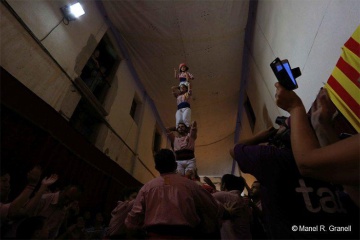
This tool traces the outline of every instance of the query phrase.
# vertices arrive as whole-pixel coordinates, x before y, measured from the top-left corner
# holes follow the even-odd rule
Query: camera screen
[[[290,66],[288,62],[282,62],[284,67],[291,79],[294,85],[296,85],[297,84],[293,76]],[[276,68],[279,73],[282,69],[282,65],[279,63],[277,66],[276,64]]]

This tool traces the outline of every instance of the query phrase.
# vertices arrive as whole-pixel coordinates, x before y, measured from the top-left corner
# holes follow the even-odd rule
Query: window
[[[132,102],[130,110],[130,115],[136,123],[137,124],[138,124],[140,119],[140,115],[141,105],[142,105],[140,100],[136,93],[135,94],[135,95]]]
[[[154,136],[153,145],[153,152],[156,153],[160,150],[161,144],[161,135],[159,129],[159,127],[157,126],[155,126]]]
[[[92,143],[95,143],[98,132],[104,116],[108,115],[102,104],[111,85],[111,80],[113,79],[120,61],[108,36],[105,34],[82,70],[80,77],[75,79],[75,84],[81,93],[82,97],[70,119],[70,124]]]
[[[246,112],[252,132],[254,132],[254,129],[256,121],[256,117],[255,115],[249,99],[247,95],[246,98],[246,99],[244,103],[245,112]]]
[[[133,99],[132,104],[130,111],[131,118],[132,117],[135,121],[135,115],[137,107],[137,103],[135,99]]]
[[[83,99],[82,99],[77,106],[70,120],[70,125],[72,126],[87,139],[91,142],[94,143],[96,139],[98,130],[100,125],[102,122],[101,118],[96,111],[93,107],[91,107],[93,106]]]
[[[80,76],[82,80],[88,88],[100,103],[104,101],[106,94],[108,90],[111,86],[111,79],[112,79],[116,69],[119,62],[118,57],[107,35],[104,36],[94,51],[84,67]]]

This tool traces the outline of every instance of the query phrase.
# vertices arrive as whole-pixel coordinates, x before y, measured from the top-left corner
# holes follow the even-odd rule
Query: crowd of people
[[[166,128],[172,149],[162,149],[154,155],[155,168],[159,172],[159,176],[148,182],[139,189],[125,189],[120,200],[114,208],[108,221],[103,213],[97,211],[93,220],[89,219],[90,213],[79,210],[78,200],[84,190],[80,186],[71,184],[61,190],[50,192],[48,187],[58,180],[58,176],[53,174],[40,180],[42,171],[40,167],[34,167],[27,175],[28,183],[20,195],[11,201],[7,200],[10,189],[10,173],[1,168],[1,238],[30,239],[217,239],[346,239],[359,239],[359,150],[360,134],[341,140],[332,127],[332,120],[336,109],[329,98],[326,89],[321,89],[311,109],[310,119],[297,93],[287,90],[276,82],[276,102],[279,107],[289,112],[290,117],[281,117],[277,122],[279,129],[271,127],[237,143],[230,150],[230,154],[237,163],[242,172],[252,174],[256,179],[250,188],[243,177],[225,173],[221,179],[221,186],[218,190],[207,176],[201,182],[197,172],[195,153],[195,141],[197,137],[197,122],[191,120],[190,100],[192,93],[189,80],[194,80],[193,75],[187,72],[188,68],[183,62],[179,67],[179,75],[175,69],[175,77],[180,80],[180,85],[171,88],[177,100],[178,109],[176,115],[175,127]]]

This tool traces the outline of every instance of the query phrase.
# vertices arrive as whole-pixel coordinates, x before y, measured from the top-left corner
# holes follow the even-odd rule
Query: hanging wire
[[[40,38],[40,42],[41,42],[47,38],[55,28],[57,28],[61,23],[62,22],[66,25],[70,24],[69,23],[69,22],[68,20],[66,24],[65,21],[65,17],[63,17],[56,26],[53,27],[49,32],[50,33],[47,33],[41,40]]]

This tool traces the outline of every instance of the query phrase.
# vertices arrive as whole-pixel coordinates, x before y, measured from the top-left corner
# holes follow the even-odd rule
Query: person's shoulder
[[[229,194],[238,196],[240,199],[240,194],[241,194],[240,190],[232,190],[227,192],[229,193]]]
[[[201,186],[194,181],[189,179],[186,177],[179,174],[176,174],[176,173],[171,176],[175,179],[176,179],[177,182],[181,182],[183,185],[192,186],[200,187],[201,189]]]
[[[203,188],[202,184],[198,184],[197,182],[186,178],[187,177],[181,177],[185,179],[183,180],[182,180],[187,187],[188,185],[188,187],[193,189],[197,191],[202,191],[209,192],[204,188]]]
[[[142,186],[139,192],[142,192],[149,188],[158,182],[160,182],[158,181],[162,178],[160,177],[162,176],[158,177],[152,179],[146,183]]]
[[[0,202],[0,208],[9,208],[11,204],[12,203],[4,203]]]
[[[229,198],[239,198],[238,191],[236,190],[232,190],[234,191],[219,191],[215,193],[213,193],[213,196],[227,196]]]
[[[150,180],[149,182],[145,183],[141,189],[140,188],[140,192],[145,192],[150,190],[151,189],[155,188],[159,186],[163,186],[164,182],[169,181],[166,179],[171,179],[178,178],[176,177],[181,175],[174,173],[164,173],[166,174],[162,174],[159,176]]]
[[[224,196],[228,194],[226,191],[219,191],[211,194],[216,198],[217,197]]]
[[[58,196],[60,192],[51,192],[47,193],[44,193],[41,198],[44,199],[54,198],[54,197]]]

